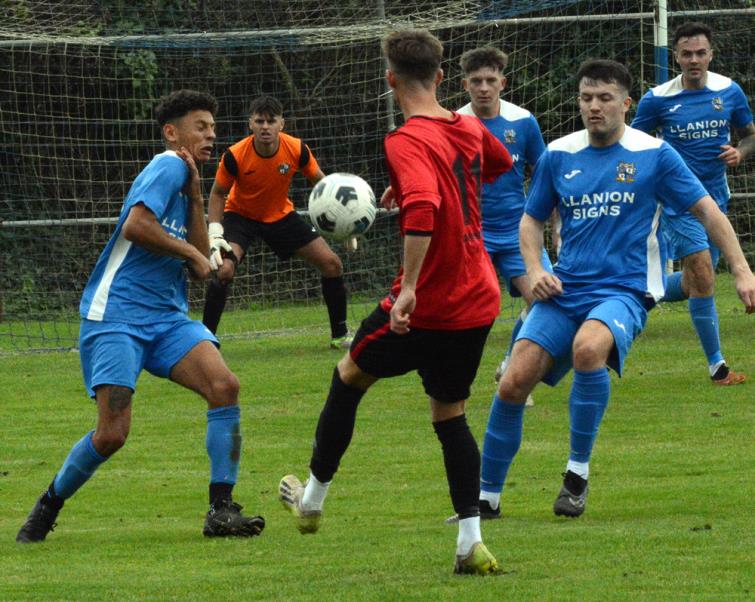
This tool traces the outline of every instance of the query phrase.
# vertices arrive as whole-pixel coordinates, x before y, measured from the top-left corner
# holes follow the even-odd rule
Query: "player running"
[[[578,518],[585,510],[591,453],[610,394],[609,366],[619,374],[632,343],[643,329],[649,308],[664,294],[664,254],[657,230],[662,204],[677,212],[690,211],[700,220],[731,266],[739,295],[748,313],[755,311],[755,281],[729,221],[682,160],[667,143],[624,125],[630,104],[631,76],[625,67],[613,61],[593,60],[581,64],[577,74],[580,112],[585,129],[551,142],[537,164],[520,227],[521,248],[536,301],[517,338],[507,371],[501,379],[491,412],[499,415],[497,430],[487,432],[482,455],[491,457],[498,471],[483,476],[492,488],[502,489],[510,464],[521,446],[524,402],[539,380],[554,386],[573,366],[574,378],[569,398],[570,450],[562,487],[553,505],[554,514]],[[562,219],[560,259],[551,274],[541,262],[544,224],[556,206]]]
[[[263,96],[253,100],[250,106],[249,126],[252,134],[233,145],[225,152],[218,168],[210,196],[208,213],[211,259],[218,268],[217,279],[211,281],[207,289],[203,319],[204,324],[215,334],[225,305],[229,286],[250,244],[258,236],[281,260],[296,256],[318,269],[321,274],[322,293],[329,315],[331,333],[330,348],[348,348],[351,342],[347,326],[347,293],[344,283],[342,262],[312,225],[298,215],[288,195],[293,175],[300,171],[313,185],[325,177],[309,147],[301,140],[282,132],[284,124],[282,105],[273,97]]]
[[[482,180],[489,181],[512,167],[507,149],[475,119],[448,111],[440,106],[435,93],[444,73],[440,69],[443,47],[437,39],[424,29],[393,32],[382,43],[389,64],[385,75],[407,123],[386,137],[385,148],[392,190],[399,207],[399,221],[404,240],[404,262],[389,294],[361,324],[351,348],[334,371],[330,391],[317,426],[308,482],[304,486],[293,474],[280,480],[280,500],[293,514],[302,534],[318,531],[325,496],[353,434],[357,408],[364,393],[379,379],[418,371],[430,401],[433,426],[440,441],[453,505],[460,518],[456,554],[455,573],[499,574],[498,563],[482,543],[478,503],[480,458],[478,446],[467,424],[464,410],[489,331],[499,311],[500,293],[495,273],[483,245],[478,193]]]
[[[737,168],[755,149],[755,127],[751,110],[742,89],[730,78],[708,71],[713,56],[711,29],[702,23],[685,23],[675,31],[673,43],[675,59],[682,71],[679,76],[648,91],[641,100],[632,127],[652,134],[657,130],[662,138],[677,150],[693,173],[697,176],[723,212],[727,212],[730,193],[726,176],[726,167]],[[666,206],[662,218],[662,227],[670,242],[672,258],[682,260],[682,270],[669,276],[663,301],[673,302],[687,299],[690,315],[707,359],[711,381],[717,385],[735,385],[745,382],[745,374],[728,369],[721,349],[718,317],[714,299],[715,269],[719,261],[720,251],[695,216],[687,212],[678,213]],[[736,147],[731,144],[732,127],[741,141]]]
[[[231,496],[238,474],[241,448],[239,382],[225,364],[217,348],[217,339],[200,322],[189,319],[185,267],[193,277],[202,280],[210,276],[209,248],[199,176],[195,163],[208,162],[214,146],[216,101],[211,95],[191,90],[180,90],[164,98],[154,111],[168,150],[155,156],[134,181],[125,200],[116,229],[99,258],[85,288],[81,302],[80,355],[86,390],[96,401],[98,412],[97,427],[75,444],[45,493],[40,497],[17,536],[18,543],[42,542],[53,528],[63,503],[91,478],[97,469],[126,443],[131,423],[132,398],[140,372],[144,369],[159,377],[167,378],[201,395],[208,403],[206,448],[210,461],[209,508],[203,530],[205,536],[258,536],[266,525],[261,517],[245,517]]]

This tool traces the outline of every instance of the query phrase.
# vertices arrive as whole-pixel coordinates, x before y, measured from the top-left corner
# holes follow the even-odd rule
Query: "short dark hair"
[[[508,55],[500,50],[490,46],[486,46],[469,50],[463,53],[460,59],[459,63],[465,75],[478,70],[487,67],[503,72],[508,63]]]
[[[161,127],[167,123],[180,118],[195,110],[205,110],[209,112],[214,116],[218,108],[217,100],[213,96],[208,93],[189,89],[181,89],[171,93],[160,100],[154,111],[155,118]]]
[[[711,28],[701,22],[685,22],[676,29],[674,33],[672,46],[675,48],[681,38],[692,37],[698,35],[704,35],[710,44],[712,44],[712,32]]]
[[[577,83],[579,84],[583,78],[602,81],[606,83],[613,83],[625,89],[628,94],[631,90],[632,86],[632,77],[627,68],[622,64],[612,60],[600,59],[590,59],[583,62],[580,66],[577,73]]]
[[[271,96],[261,96],[252,100],[249,106],[249,115],[258,114],[267,117],[279,117],[283,115],[283,108],[281,103],[275,98]]]
[[[382,50],[388,61],[391,70],[400,77],[427,83],[432,80],[440,67],[443,55],[443,45],[436,37],[427,30],[417,29],[407,29],[392,32],[385,37],[382,43]]]

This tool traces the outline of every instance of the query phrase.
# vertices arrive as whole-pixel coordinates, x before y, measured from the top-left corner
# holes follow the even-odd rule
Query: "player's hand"
[[[385,209],[389,210],[393,209],[396,205],[395,200],[395,195],[393,190],[391,186],[388,186],[382,194],[381,196],[380,203]]]
[[[213,270],[219,270],[223,263],[223,252],[227,253],[232,252],[232,248],[228,242],[223,238],[224,232],[222,224],[215,222],[211,222],[208,227],[208,231],[210,251],[209,261]]]
[[[182,191],[193,201],[197,201],[202,202],[201,184],[198,170],[194,158],[186,148],[182,147],[175,153],[185,162],[189,170],[189,177]]]
[[[537,300],[546,300],[553,296],[563,294],[562,283],[558,277],[544,269],[542,269],[532,274],[528,274],[533,294]]]
[[[209,277],[213,270],[208,259],[204,257],[198,250],[197,253],[190,258],[186,260],[186,265],[191,278],[196,281],[204,281]]]
[[[745,311],[749,314],[755,312],[755,276],[750,272],[749,274],[736,278],[735,284],[737,292],[742,302],[745,306]]]
[[[413,289],[402,288],[401,292],[391,308],[390,315],[390,327],[392,332],[401,335],[409,333],[410,314],[414,311],[416,304],[416,295]]]
[[[727,144],[728,145],[721,145],[722,153],[717,156],[727,167],[738,167],[741,162],[742,158],[741,152],[737,148]]]

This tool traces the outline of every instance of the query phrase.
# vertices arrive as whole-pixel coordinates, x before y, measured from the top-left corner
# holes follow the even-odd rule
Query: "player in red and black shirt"
[[[318,529],[325,494],[352,437],[357,407],[365,391],[379,379],[417,371],[430,398],[433,425],[442,446],[452,503],[460,518],[455,571],[460,573],[493,574],[500,572],[497,562],[482,544],[478,504],[480,461],[479,448],[467,425],[464,408],[478,367],[487,335],[500,309],[500,293],[496,275],[482,241],[480,209],[480,183],[490,181],[513,166],[510,154],[477,119],[446,111],[437,101],[436,90],[442,78],[442,44],[425,30],[406,30],[389,35],[382,46],[390,64],[386,76],[407,123],[386,137],[384,146],[392,185],[383,199],[394,198],[399,208],[400,229],[404,237],[404,261],[389,294],[360,326],[349,351],[334,371],[330,392],[318,424],[306,488],[292,474],[281,479],[280,500],[294,514],[301,532],[312,532]]]
[[[321,271],[323,296],[329,313],[331,331],[331,348],[347,348],[352,341],[347,332],[346,315],[347,311],[346,292],[342,275],[343,269],[341,261],[311,224],[297,214],[288,195],[294,173],[301,172],[312,185],[325,177],[309,147],[301,140],[283,133],[284,122],[281,105],[275,98],[263,96],[251,101],[249,124],[252,134],[233,145],[224,154],[217,171],[209,202],[209,234],[212,260],[217,268],[217,279],[208,286],[202,322],[215,334],[225,305],[229,285],[236,273],[236,268],[253,240],[259,236],[281,260],[297,256]]]

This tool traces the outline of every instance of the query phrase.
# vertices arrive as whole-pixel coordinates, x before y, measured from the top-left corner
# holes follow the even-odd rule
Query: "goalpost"
[[[379,0],[371,4],[352,0],[261,0],[250,5],[222,2],[152,3],[146,8],[116,0],[71,0],[64,2],[21,0],[11,5],[0,26],[0,352],[74,347],[78,329],[78,303],[86,280],[114,225],[129,186],[140,170],[163,145],[150,113],[160,95],[185,86],[211,92],[219,99],[217,154],[246,135],[248,100],[262,93],[276,96],[284,106],[287,131],[308,142],[325,172],[353,172],[369,182],[379,197],[388,180],[382,156],[382,137],[402,120],[384,84],[380,40],[391,29],[408,26],[430,28],[446,46],[445,79],[438,94],[449,109],[467,103],[457,59],[467,49],[491,43],[511,54],[505,98],[528,109],[537,117],[547,142],[580,127],[575,100],[574,72],[581,61],[590,57],[613,58],[628,65],[636,79],[634,96],[638,99],[655,81],[662,43],[653,44],[660,8],[651,0],[578,1],[574,0]],[[320,304],[319,275],[297,260],[280,262],[259,243],[251,248],[235,280],[219,333],[224,336],[301,327],[325,327],[325,313],[317,324],[289,325],[275,316],[279,304]],[[667,1],[667,31],[687,19],[705,20],[716,31],[714,69],[737,80],[755,105],[752,37],[755,9],[743,0],[710,1],[702,11],[697,1]],[[343,260],[351,297],[372,304],[386,291],[400,261],[396,216],[383,211],[355,254],[333,245]],[[755,172],[752,161],[729,175],[733,194],[729,212],[751,263],[755,263]],[[298,209],[305,209],[308,186],[298,176],[290,193]],[[191,285],[191,309],[201,311],[203,287]],[[207,196],[217,161],[213,160],[201,171]],[[352,309],[349,321],[355,325],[364,309]]]

